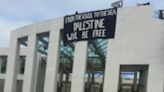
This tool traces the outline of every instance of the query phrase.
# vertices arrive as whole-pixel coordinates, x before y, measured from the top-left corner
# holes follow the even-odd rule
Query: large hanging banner
[[[117,10],[116,8],[112,8],[112,9],[101,10],[99,11],[95,11],[83,13],[77,13],[73,15],[69,15],[64,17],[64,23],[63,38],[64,42],[80,41],[83,40],[91,40],[99,38],[106,38],[104,39],[110,38],[114,38],[115,31],[116,19]]]

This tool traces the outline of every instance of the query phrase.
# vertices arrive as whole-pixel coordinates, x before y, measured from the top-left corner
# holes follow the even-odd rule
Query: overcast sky
[[[21,27],[27,25],[42,21],[59,17],[64,16],[68,14],[72,14],[76,12],[75,11],[81,12],[85,12],[87,11],[103,9],[110,8],[111,2],[116,1],[118,0],[0,0],[0,48],[4,48],[9,47],[9,44],[10,34],[13,29]],[[163,9],[164,9],[164,0],[124,0],[124,6],[127,7],[135,6],[137,4],[135,3],[140,3],[150,1],[154,9],[154,10]]]

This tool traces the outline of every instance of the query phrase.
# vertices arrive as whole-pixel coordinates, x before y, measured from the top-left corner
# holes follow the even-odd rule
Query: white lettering
[[[105,33],[106,30],[104,29],[101,29],[97,30],[93,30],[92,37],[105,37],[106,36]]]
[[[93,14],[91,13],[83,13],[82,15],[82,19],[89,19],[93,18]]]
[[[101,28],[105,28],[104,23],[105,19],[98,19],[100,20],[96,19],[98,20],[88,20],[81,22],[77,22],[73,23],[73,31],[75,32],[76,31],[80,31],[89,30]]]
[[[104,19],[99,19],[101,20],[95,20],[94,27],[94,29],[101,28],[105,28],[104,23]]]
[[[69,41],[78,39],[77,36],[77,32],[73,32],[75,33],[67,34],[67,40]]]
[[[88,38],[88,31],[83,31],[82,34],[82,39]]]

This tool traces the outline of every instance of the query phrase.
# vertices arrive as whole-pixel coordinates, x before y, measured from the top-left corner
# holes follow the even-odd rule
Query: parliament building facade
[[[90,40],[86,40],[70,42],[65,43],[63,40],[64,26],[64,17],[59,18],[45,21],[20,28],[16,29],[11,32],[10,44],[10,48],[0,48],[0,92],[164,92],[164,20],[157,19],[153,18],[153,10],[151,6],[145,5],[146,6],[126,7],[117,9],[117,15],[115,29],[114,38],[105,39],[101,38]],[[97,27],[103,27],[103,26],[97,23]],[[104,35],[103,33],[100,34]]]

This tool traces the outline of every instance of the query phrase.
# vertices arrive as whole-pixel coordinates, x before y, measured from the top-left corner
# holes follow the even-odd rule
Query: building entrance
[[[147,85],[148,71],[148,65],[122,65],[120,66],[120,70],[119,85],[118,92],[146,92]]]

